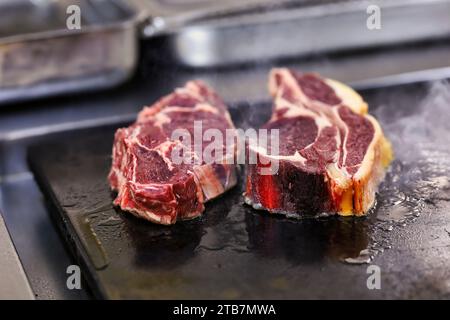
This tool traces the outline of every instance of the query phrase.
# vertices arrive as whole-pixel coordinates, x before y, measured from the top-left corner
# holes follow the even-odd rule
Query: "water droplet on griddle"
[[[377,253],[373,250],[369,249],[364,249],[363,251],[362,249],[357,257],[351,257],[345,258],[344,257],[343,262],[350,264],[367,264],[371,262],[373,258],[374,254],[376,254]]]
[[[99,226],[115,226],[119,225],[123,223],[123,221],[120,217],[116,216],[107,216],[105,219],[101,220],[96,224]]]

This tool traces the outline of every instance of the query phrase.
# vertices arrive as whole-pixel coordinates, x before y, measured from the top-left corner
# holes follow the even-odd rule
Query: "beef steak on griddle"
[[[195,160],[202,159],[197,151],[204,152],[203,140],[190,139],[192,152],[183,156],[192,158],[190,162],[173,163],[172,151],[187,141],[172,138],[172,133],[178,129],[187,130],[191,137],[195,136],[195,121],[201,122],[202,138],[205,130],[212,128],[223,132],[235,129],[225,105],[215,92],[200,81],[190,81],[182,88],[178,88],[171,94],[162,98],[150,107],[145,107],[139,114],[135,123],[128,127],[118,129],[115,135],[112,164],[109,180],[112,189],[118,192],[114,203],[123,210],[153,222],[166,225],[173,224],[179,219],[189,219],[197,217],[204,211],[204,203],[209,200],[218,196],[236,184],[235,166],[226,161],[210,163]]]
[[[280,143],[278,154],[272,154],[270,148],[248,148],[260,158],[278,163],[277,170],[271,174],[261,174],[261,169],[266,166],[259,162],[247,165],[247,179],[245,195],[246,202],[254,207],[276,213],[297,214],[337,213],[341,215],[363,215],[374,205],[376,191],[392,158],[391,145],[385,137],[379,124],[373,117],[367,114],[368,106],[356,92],[347,86],[334,80],[322,78],[316,74],[303,74],[287,69],[281,68],[272,70],[269,80],[269,90],[274,99],[273,112],[270,120],[262,128],[279,130]]]

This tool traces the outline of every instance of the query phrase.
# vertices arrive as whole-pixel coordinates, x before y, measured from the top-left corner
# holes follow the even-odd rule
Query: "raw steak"
[[[187,141],[172,138],[172,133],[177,129],[187,130],[191,137],[195,136],[194,130],[198,130],[193,121],[201,121],[201,136],[209,128],[219,129],[223,134],[226,129],[235,129],[225,105],[215,92],[199,81],[190,81],[182,88],[176,89],[174,93],[164,97],[150,107],[145,107],[139,114],[136,122],[128,127],[117,130],[113,147],[112,167],[109,176],[109,181],[112,189],[118,192],[114,203],[122,209],[142,218],[161,224],[173,224],[179,219],[192,219],[202,214],[205,202],[218,196],[236,184],[235,166],[225,162],[205,163],[196,151],[202,152],[205,141],[193,139],[189,142],[192,152],[183,154],[192,162],[173,163],[172,151]]]
[[[250,146],[250,152],[256,152],[259,159],[257,163],[248,165],[245,202],[258,209],[264,209],[274,213],[299,214],[336,213],[342,215],[363,215],[374,205],[376,191],[392,158],[391,146],[385,137],[379,124],[373,117],[367,114],[368,106],[358,94],[350,88],[334,80],[321,78],[318,74],[303,74],[282,68],[272,70],[269,81],[269,90],[274,99],[272,118],[262,128],[279,130],[280,144],[278,154],[272,155],[270,146],[256,149]],[[267,161],[278,161],[278,170],[268,175],[259,174]]]

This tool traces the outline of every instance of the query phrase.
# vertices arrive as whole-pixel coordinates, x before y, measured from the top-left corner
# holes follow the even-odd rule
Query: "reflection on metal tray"
[[[116,126],[102,127],[74,133],[68,145],[65,137],[59,136],[53,143],[34,147],[30,150],[29,159],[36,178],[53,207],[53,213],[85,271],[84,273],[97,296],[104,298],[194,299],[207,298],[287,299],[292,298],[450,298],[450,288],[440,285],[449,275],[448,265],[450,257],[447,248],[450,241],[443,226],[450,226],[450,217],[445,209],[449,204],[442,199],[442,191],[434,183],[443,180],[450,170],[450,164],[435,167],[441,158],[435,155],[408,157],[404,150],[417,150],[421,129],[422,110],[420,103],[406,104],[405,98],[418,91],[413,85],[404,90],[392,91],[383,88],[383,97],[392,97],[397,108],[375,109],[388,135],[395,135],[394,148],[403,154],[396,161],[380,191],[377,210],[365,218],[340,218],[291,220],[258,212],[243,205],[240,186],[208,204],[204,216],[199,219],[179,223],[171,227],[154,225],[113,208],[112,197],[106,178],[109,168],[113,134]],[[237,127],[257,127],[270,116],[270,104],[243,104],[229,109]],[[382,290],[367,290],[367,265],[374,258],[383,273]],[[408,124],[416,124],[417,138],[408,143],[403,136]],[[445,89],[438,86],[434,92],[439,96],[445,93]],[[438,148],[430,145],[424,151]]]
[[[149,16],[154,20],[143,30],[146,36],[164,35],[171,34],[166,43],[168,59],[192,67],[204,67],[242,63],[253,63],[269,59],[288,57],[296,57],[334,51],[368,48],[447,37],[450,35],[450,21],[447,16],[450,11],[450,0],[400,0],[396,1],[384,0],[365,1],[353,0],[321,1],[275,1],[255,0],[238,5],[243,2],[190,1],[197,6],[204,5],[201,9],[184,12],[187,6],[169,1],[146,1]],[[367,26],[368,15],[367,10],[369,4],[381,7],[381,29],[369,30]]]
[[[28,99],[65,92],[85,90],[111,86],[121,82],[130,76],[136,63],[137,37],[135,33],[136,15],[130,8],[118,1],[91,1],[87,0],[65,1],[18,1],[1,3],[0,26],[0,103]],[[68,30],[66,26],[67,15],[66,10],[69,5],[78,5],[82,13],[81,30]]]

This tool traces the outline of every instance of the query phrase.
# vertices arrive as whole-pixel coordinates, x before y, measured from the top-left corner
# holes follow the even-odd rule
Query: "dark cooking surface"
[[[354,219],[335,218],[290,220],[261,213],[242,205],[241,189],[237,188],[209,204],[203,217],[197,220],[179,223],[172,227],[159,226],[138,219],[114,209],[106,177],[108,172],[114,127],[91,129],[59,136],[54,143],[32,148],[29,157],[35,175],[45,193],[56,208],[53,212],[58,221],[64,221],[91,286],[101,298],[256,298],[450,298],[450,210],[447,167],[442,168],[439,156],[430,154],[422,159],[418,154],[414,160],[406,154],[418,142],[408,141],[405,135],[406,127],[399,131],[404,119],[414,120],[415,107],[398,105],[397,109],[390,109],[388,116],[384,115],[387,109],[376,110],[388,134],[393,138],[398,159],[381,190],[377,208],[368,218]],[[237,126],[244,127],[257,125],[263,122],[269,113],[269,106],[260,105],[232,107],[231,112]],[[382,290],[368,290],[366,286],[368,264],[350,264],[352,257],[360,263],[372,255],[373,259],[370,263],[380,266]],[[390,100],[396,97],[399,93],[386,91],[383,97]],[[411,96],[414,85],[404,94]]]

